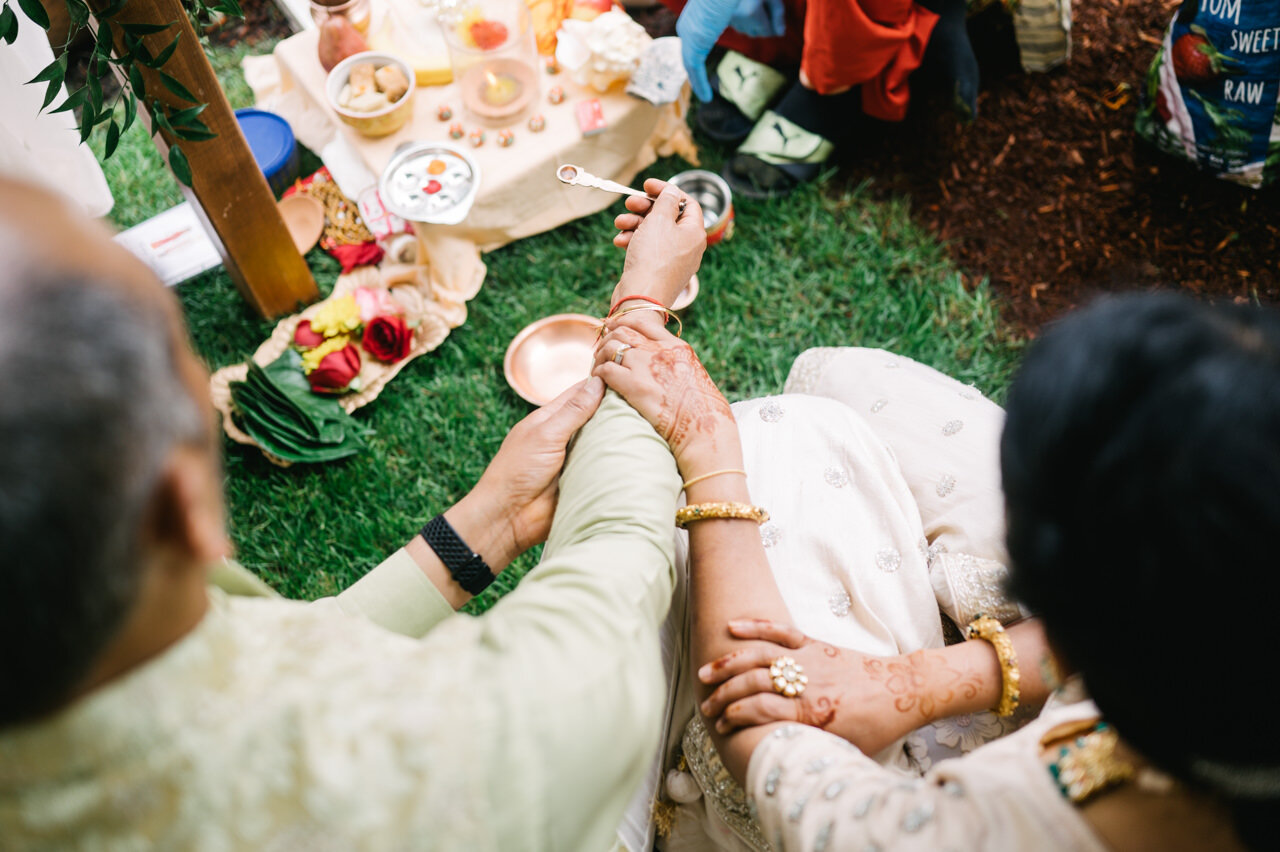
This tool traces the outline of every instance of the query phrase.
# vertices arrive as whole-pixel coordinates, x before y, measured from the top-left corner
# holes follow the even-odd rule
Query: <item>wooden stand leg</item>
[[[198,211],[221,243],[226,269],[245,299],[265,318],[289,313],[318,298],[319,292],[310,270],[298,252],[277,209],[274,196],[256,162],[186,14],[179,0],[130,0],[112,21],[136,23],[174,23],[167,31],[143,39],[155,55],[180,31],[182,39],[164,69],[207,106],[200,117],[218,137],[209,141],[179,143],[189,162]],[[153,97],[180,107],[192,106],[165,90],[155,71],[140,67],[146,84],[148,103]],[[164,132],[154,137],[166,161],[170,140]]]

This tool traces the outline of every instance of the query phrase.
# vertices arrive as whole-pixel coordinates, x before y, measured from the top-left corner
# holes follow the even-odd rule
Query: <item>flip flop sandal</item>
[[[767,111],[732,158],[725,165],[722,174],[734,192],[750,199],[760,200],[787,195],[802,183],[814,179],[834,150],[834,144],[820,135],[807,130],[773,111]]]
[[[788,78],[776,70],[733,51],[727,51],[718,64],[711,81],[716,93],[711,102],[699,105],[695,118],[698,128],[713,140],[727,144],[734,144],[747,137],[755,123],[768,106],[787,86]]]

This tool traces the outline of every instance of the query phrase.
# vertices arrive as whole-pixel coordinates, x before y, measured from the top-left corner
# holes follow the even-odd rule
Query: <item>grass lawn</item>
[[[344,462],[279,470],[255,452],[227,443],[226,482],[230,527],[241,561],[286,595],[308,599],[333,594],[354,581],[414,534],[420,525],[467,492],[510,427],[531,410],[505,383],[501,364],[507,343],[525,324],[548,314],[568,311],[598,314],[605,308],[623,257],[610,243],[615,208],[487,254],[488,278],[469,308],[470,318],[434,352],[415,361],[358,417],[377,431],[368,452]],[[737,203],[738,234],[708,251],[702,270],[700,299],[684,313],[685,334],[731,401],[780,391],[792,359],[807,347],[842,345],[880,346],[920,360],[1002,398],[1020,346],[1003,330],[985,285],[969,293],[939,244],[911,223],[906,202],[878,203],[861,189],[828,182],[774,203]],[[179,292],[197,349],[213,369],[244,360],[273,327],[252,314],[220,269],[180,286]],[[140,131],[124,140],[106,171],[118,202],[112,218],[128,226],[180,200],[180,194]],[[237,72],[240,52],[225,51],[213,57],[235,106],[245,106],[249,96]],[[480,612],[511,587],[537,559],[531,552],[468,608]],[[317,249],[308,256],[323,291],[332,286],[338,267]],[[688,166],[674,158],[657,163],[648,174],[663,177]],[[708,147],[705,166],[718,169],[717,153]]]

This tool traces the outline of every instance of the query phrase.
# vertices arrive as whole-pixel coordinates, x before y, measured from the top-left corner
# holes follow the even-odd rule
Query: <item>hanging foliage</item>
[[[79,109],[78,126],[82,143],[87,140],[95,127],[106,124],[104,157],[112,156],[122,135],[135,121],[140,101],[153,118],[152,133],[163,131],[172,137],[168,161],[177,179],[190,187],[192,174],[180,143],[211,140],[215,135],[199,116],[206,107],[180,80],[163,70],[177,49],[182,33],[177,31],[162,49],[153,54],[143,42],[144,37],[166,32],[177,22],[161,23],[120,22],[116,19],[129,0],[114,0],[94,13],[83,0],[64,0],[70,23],[67,39],[57,57],[27,83],[46,85],[42,109],[59,112]],[[75,90],[69,90],[60,105],[52,106],[67,79],[68,47],[81,31],[87,29],[94,34],[94,45],[87,64],[85,83]],[[4,0],[0,15],[0,41],[11,45],[16,40],[20,20],[9,4],[16,2],[28,19],[47,31],[51,21],[39,0]],[[243,17],[238,0],[186,0],[184,4],[197,31],[220,16]],[[103,80],[115,67],[123,73],[124,82],[116,96],[104,99]],[[178,104],[157,98],[155,79]],[[156,72],[151,89],[147,87],[142,68]],[[121,104],[123,115],[116,115]]]

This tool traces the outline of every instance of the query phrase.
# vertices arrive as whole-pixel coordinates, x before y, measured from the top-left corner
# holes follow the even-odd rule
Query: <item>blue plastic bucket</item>
[[[256,160],[270,186],[277,196],[290,186],[299,175],[299,156],[296,141],[289,124],[277,114],[260,109],[246,108],[235,111],[236,118]]]

